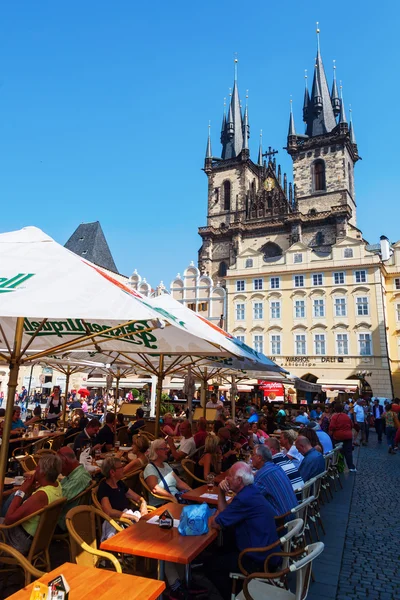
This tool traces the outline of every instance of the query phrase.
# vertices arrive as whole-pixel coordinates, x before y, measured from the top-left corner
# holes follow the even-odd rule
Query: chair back
[[[145,429],[140,428],[139,435],[144,435],[150,440],[148,441],[153,441],[155,440],[155,436],[151,433],[147,431],[143,430]]]
[[[56,452],[64,445],[65,435],[66,434],[61,434],[63,435],[58,435],[51,440],[51,449]]]
[[[132,490],[140,495],[142,490],[141,482],[139,477],[141,472],[142,472],[142,469],[137,469],[129,473],[124,477],[123,476],[122,480],[128,488]]]
[[[305,482],[305,483],[303,487],[300,491],[301,495],[301,500],[302,502],[308,498],[313,491],[316,479],[315,477]]]
[[[333,450],[332,450],[325,454],[324,453],[325,467],[325,468],[326,473],[329,469],[333,460],[334,452]]]
[[[333,450],[333,455],[331,463],[331,467],[337,467],[338,462],[340,453],[341,453],[341,449],[343,448],[343,443],[340,443],[335,446]]]
[[[292,508],[290,512],[294,515],[296,519],[301,519],[303,522],[303,530],[298,535],[304,535],[304,529],[308,519],[308,512],[311,504],[314,502],[315,498],[314,496],[310,496],[296,507]]]
[[[128,432],[128,426],[122,426],[124,427],[120,427],[117,431],[117,441],[119,441],[121,445],[124,445],[128,446],[130,441],[130,440]]]
[[[27,455],[19,459],[19,462],[24,472],[27,472],[35,470],[37,465],[37,462],[34,455]]]
[[[28,560],[20,552],[9,545],[8,544],[0,543],[0,565],[3,564],[4,566],[17,564],[23,569],[25,577],[25,585],[27,586],[31,582],[31,578],[33,577],[36,579],[46,574],[44,572],[40,571],[30,564]]]
[[[147,484],[145,480],[143,471],[142,470],[139,474],[139,479],[142,487],[143,495],[148,504],[152,497],[158,498],[163,500],[164,502],[171,501],[164,497],[157,494],[153,493]]]
[[[324,543],[320,542],[317,542],[306,546],[305,550],[306,556],[292,563],[289,568],[291,572],[296,572],[296,583],[295,600],[304,600],[307,598],[310,582],[312,571],[312,562],[324,551]]]
[[[186,458],[181,460],[181,465],[186,475],[186,480],[190,487],[198,487],[198,483],[202,485],[206,483],[206,481],[198,477],[194,474],[195,466],[196,465],[195,461],[190,458]]]
[[[102,511],[92,506],[82,505],[69,510],[66,516],[66,524],[70,536],[71,558],[76,564],[87,567],[95,567],[100,558],[105,558],[112,562],[117,572],[121,573],[122,569],[116,557],[109,553],[97,550],[96,519],[107,520],[111,525],[120,530],[119,526]]]
[[[321,473],[315,477],[315,481],[313,493],[315,500],[318,500],[320,495],[321,487],[322,484],[324,479],[327,475],[327,471],[323,471],[325,472]]]
[[[40,564],[46,567],[51,567],[48,564],[48,551],[55,529],[63,508],[67,501],[66,498],[62,498],[49,504],[35,514],[40,516],[39,521],[27,558],[34,565]]]
[[[304,531],[304,523],[301,517],[293,520],[286,523],[285,526],[287,530],[286,534],[279,539],[281,543],[283,552],[287,553],[291,552],[297,541],[300,536],[302,536],[302,532]],[[281,571],[285,569],[289,566],[290,558],[291,557],[285,556],[282,559]]]

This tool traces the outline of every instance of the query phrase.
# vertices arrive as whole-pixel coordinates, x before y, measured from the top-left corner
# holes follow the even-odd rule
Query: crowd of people
[[[374,426],[380,444],[385,433],[389,452],[395,454],[399,441],[399,401],[387,402],[358,400],[295,407],[267,404],[260,410],[254,404],[233,417],[214,393],[207,406],[216,409],[214,423],[201,418],[193,425],[188,418],[177,419],[170,412],[164,415],[159,438],[152,441],[143,429],[146,425],[143,409],[139,408],[133,421],[127,424],[121,414],[107,413],[102,424],[94,414],[90,419],[81,406],[74,408],[63,441],[64,445],[55,452],[41,455],[34,473],[27,476],[21,486],[2,503],[1,522],[10,525],[24,518],[23,524],[6,531],[7,542],[23,554],[27,554],[40,519],[32,514],[60,498],[66,499],[57,527],[58,532],[66,532],[65,517],[77,496],[95,482],[97,486],[97,499],[105,514],[112,518],[127,517],[133,524],[147,514],[148,506],[143,497],[128,487],[124,480],[130,474],[141,470],[150,506],[158,507],[169,502],[181,503],[185,493],[220,474],[222,480],[218,487],[218,507],[210,522],[212,528],[224,530],[224,546],[218,550],[218,562],[204,555],[204,569],[208,577],[218,588],[223,598],[229,597],[229,572],[237,569],[239,553],[246,548],[265,547],[277,541],[276,518],[289,514],[298,504],[304,484],[325,471],[325,455],[338,443],[342,443],[342,454],[350,472],[356,472],[353,460],[354,446],[368,444],[370,427]],[[44,416],[38,408],[27,421],[22,421],[20,405],[14,406],[11,437],[21,436],[30,424],[50,426],[60,418],[60,390],[55,388]],[[168,564],[166,571],[169,599],[182,598],[182,579],[173,565]],[[250,553],[244,562],[249,571],[263,570],[266,553]],[[121,451],[115,443],[120,428],[126,429],[132,454]],[[115,530],[105,520],[101,539],[115,535]],[[186,459],[192,460],[194,477],[190,478],[184,468]],[[104,459],[100,466],[95,460],[99,455]],[[227,503],[227,493],[233,494],[233,498]],[[5,409],[0,408],[0,422]]]

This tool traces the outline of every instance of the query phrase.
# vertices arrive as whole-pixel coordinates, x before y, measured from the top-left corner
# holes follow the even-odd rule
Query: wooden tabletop
[[[108,540],[104,541],[101,545],[102,550],[118,552],[183,564],[190,564],[217,536],[217,531],[211,528],[207,534],[200,536],[181,536],[175,526],[171,529],[162,529],[156,524],[148,524],[146,520],[156,515],[160,515],[164,510],[168,510],[174,519],[179,519],[184,506],[173,503],[167,503],[142,519],[137,523],[118,533]]]
[[[226,477],[228,473],[229,469],[221,473],[215,477],[215,481],[217,484],[224,480]]]
[[[213,494],[218,496],[218,486],[214,485],[212,489],[208,489],[208,485],[206,484],[201,486],[183,494],[184,499],[199,503],[206,503],[209,505],[218,506],[218,498],[215,499],[211,498],[202,498],[201,496],[206,493]]]
[[[142,577],[118,573],[111,571],[77,565],[70,563],[65,563],[58,568],[45,575],[38,580],[43,583],[47,583],[62,573],[70,587],[69,600],[105,600],[112,598],[129,598],[129,600],[154,600],[165,590],[165,582]],[[8,597],[8,600],[29,600],[34,583]]]
[[[28,444],[44,439],[47,440],[52,437],[57,437],[61,435],[64,435],[64,431],[57,431],[55,432],[47,431],[44,435],[28,437],[19,437],[15,438],[10,436],[10,443],[13,442],[25,442]]]

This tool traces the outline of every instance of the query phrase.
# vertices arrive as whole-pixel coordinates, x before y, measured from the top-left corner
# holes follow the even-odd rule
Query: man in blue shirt
[[[305,482],[325,471],[325,461],[323,455],[314,448],[312,446],[310,442],[306,437],[299,435],[295,443],[297,449],[304,457],[299,467],[299,472]]]
[[[316,420],[320,419],[322,415],[322,411],[320,407],[318,405],[310,411],[310,418],[314,420]]]
[[[20,430],[21,433],[26,427],[20,417],[21,417],[21,409],[19,406],[15,406],[13,410],[12,422],[11,427],[11,431],[18,433],[14,430]]]
[[[258,415],[254,406],[250,406],[250,414],[248,420],[248,422],[249,424],[254,423],[258,423],[259,419]]]
[[[233,532],[236,548],[232,549],[232,542],[225,552],[219,553],[217,558],[213,556],[205,562],[205,569],[209,578],[219,590],[223,598],[229,598],[231,586],[229,574],[238,570],[238,557],[240,552],[247,548],[257,548],[269,546],[278,540],[273,510],[270,505],[253,484],[254,478],[251,468],[247,463],[237,462],[230,469],[226,479],[219,484],[218,491],[218,511],[211,519],[210,523],[212,528],[219,529],[223,528],[228,530],[224,536],[224,540],[229,537],[229,530]],[[279,547],[269,551],[257,553],[253,552],[246,555],[244,559],[244,566],[250,572],[263,571],[263,562],[270,552],[279,551]],[[228,505],[226,501],[226,494],[230,490],[236,494]],[[276,567],[278,563],[271,558],[272,568]]]
[[[295,423],[299,423],[303,425],[309,425],[310,422],[307,414],[305,411],[304,407],[302,407],[299,409],[299,413],[295,419]]]
[[[262,445],[258,445],[253,449],[252,460],[253,467],[258,470],[254,478],[254,484],[271,506],[276,517],[287,513],[298,504],[291,482],[288,476],[279,465],[274,464],[271,451],[268,446]]]

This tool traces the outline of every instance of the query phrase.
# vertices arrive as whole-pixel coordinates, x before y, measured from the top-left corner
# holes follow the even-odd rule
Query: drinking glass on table
[[[215,474],[213,473],[209,473],[209,474],[207,477],[207,482],[208,490],[211,491],[213,490],[215,482]]]
[[[96,461],[100,459],[101,455],[101,450],[100,448],[96,448],[95,451],[95,459]]]
[[[115,452],[118,452],[120,448],[120,441],[116,441],[114,445]]]

